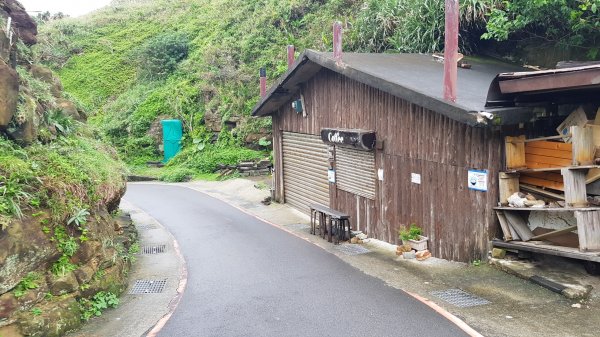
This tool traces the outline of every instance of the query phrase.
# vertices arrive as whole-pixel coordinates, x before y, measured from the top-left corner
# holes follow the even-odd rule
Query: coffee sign
[[[356,129],[333,129],[325,128],[321,130],[321,137],[322,141],[328,144],[354,148],[356,149],[368,151],[373,150],[375,146],[376,140],[375,132]]]

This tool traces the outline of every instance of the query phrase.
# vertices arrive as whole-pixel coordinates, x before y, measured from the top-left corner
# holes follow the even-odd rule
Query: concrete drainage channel
[[[69,335],[69,337],[97,336],[109,336],[132,337],[146,336],[155,326],[171,313],[175,299],[179,298],[182,289],[178,289],[185,269],[184,261],[175,248],[173,237],[160,223],[141,210],[123,200],[120,208],[125,212],[130,214],[139,232],[140,250],[135,263],[130,273],[130,281],[128,289],[120,298],[121,302],[117,309],[108,310],[100,317],[95,318],[80,330],[75,333]]]

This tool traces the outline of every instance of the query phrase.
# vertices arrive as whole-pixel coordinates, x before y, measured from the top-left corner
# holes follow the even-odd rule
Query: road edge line
[[[462,320],[446,310],[431,300],[414,293],[409,292],[405,290],[403,291],[408,294],[417,300],[424,304],[428,306],[442,316],[454,324],[470,336],[473,337],[485,337]]]

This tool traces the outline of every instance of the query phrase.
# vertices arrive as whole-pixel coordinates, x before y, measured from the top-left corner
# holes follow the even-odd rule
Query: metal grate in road
[[[491,302],[487,300],[474,295],[464,291],[460,289],[449,289],[447,290],[431,292],[432,295],[437,297],[451,304],[463,308],[491,304]]]
[[[167,279],[163,279],[161,280],[137,280],[131,289],[129,294],[141,294],[158,293],[162,293],[166,285]]]
[[[343,253],[347,255],[357,255],[369,253],[371,252],[370,250],[364,247],[357,244],[341,244],[334,247],[336,248],[336,249]]]
[[[164,253],[166,250],[166,244],[153,244],[151,245],[146,245],[141,248],[141,253],[144,254],[157,254]]]

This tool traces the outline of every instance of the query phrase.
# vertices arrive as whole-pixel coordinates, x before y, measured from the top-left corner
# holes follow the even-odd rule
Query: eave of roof
[[[485,110],[484,106],[489,84],[499,71],[495,69],[520,69],[516,67],[510,68],[482,63],[476,65],[474,70],[459,69],[459,99],[456,104],[442,99],[442,73],[443,65],[435,61],[427,55],[411,54],[361,54],[353,53],[345,54],[342,64],[337,64],[330,53],[322,53],[311,50],[305,50],[289,70],[280,77],[253,109],[252,116],[264,116],[272,114],[299,92],[302,83],[306,82],[324,68],[328,69],[352,79],[441,114],[465,124],[480,126],[487,123],[478,113]],[[497,116],[501,116],[503,123],[525,121],[531,118],[529,109],[513,108],[494,111]]]
[[[600,101],[600,65],[585,66],[538,71],[510,73],[501,73],[493,80],[486,102],[486,107],[510,107],[522,105],[575,104],[580,104]]]

